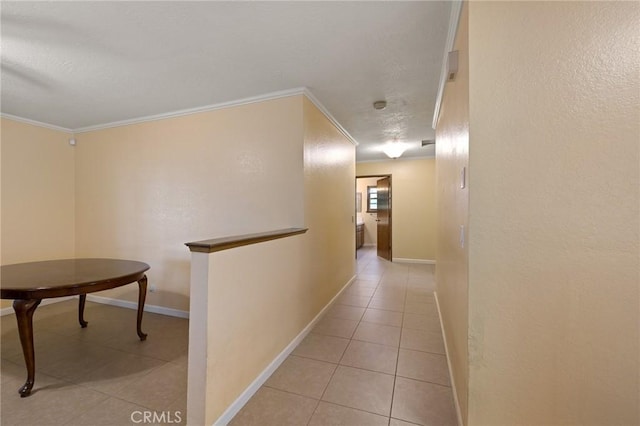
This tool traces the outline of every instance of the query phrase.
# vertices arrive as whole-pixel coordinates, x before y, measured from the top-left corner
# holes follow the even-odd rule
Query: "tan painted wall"
[[[147,303],[182,310],[188,310],[189,280],[189,253],[184,243],[208,238],[299,226],[303,225],[302,95],[186,116],[84,133],[77,135],[76,160],[76,244],[78,256],[120,257],[141,260],[150,264],[149,284],[157,286],[157,291],[147,295]],[[122,287],[99,295],[136,301],[135,288]]]
[[[74,148],[68,144],[70,134],[2,118],[1,122],[1,215],[2,219],[1,242],[2,264],[6,264],[73,257],[75,248],[74,233],[75,202],[74,187]],[[10,301],[2,301],[2,308],[12,305]]]
[[[303,269],[305,236],[296,236],[219,252],[209,255],[208,334],[207,372],[205,414],[205,425],[212,425],[222,414],[313,318],[306,303],[310,287]]]
[[[304,98],[300,109],[304,131],[299,134],[299,146],[304,147],[304,156],[298,157],[298,164],[304,165],[304,223],[308,230],[306,234],[260,244],[210,254],[209,277],[209,298],[207,383],[206,424],[212,424],[227,408],[314,318],[355,274],[354,246],[355,242],[354,210],[355,148],[310,101]]]
[[[468,230],[469,198],[469,185],[461,189],[461,174],[463,169],[469,167],[469,84],[468,33],[468,5],[464,4],[453,49],[459,52],[458,61],[459,69],[455,80],[446,84],[436,131],[437,191],[438,218],[437,222],[438,236],[436,277],[437,288],[436,295],[441,314],[449,360],[452,370],[452,380],[463,423],[467,425],[468,386],[468,245],[460,246],[460,226]]]
[[[304,98],[303,106],[304,116],[304,205],[305,225],[309,230],[306,236],[305,265],[305,272],[313,290],[309,296],[310,315],[318,312],[354,274],[355,266],[355,147],[308,99]]]
[[[469,292],[470,355],[469,425],[639,424],[639,330],[640,132],[640,32],[640,5],[636,2],[470,2],[470,177]]]
[[[397,258],[427,260],[435,260],[436,252],[435,157],[421,159],[401,159],[377,162],[369,162],[357,163],[356,168],[357,175],[377,175],[392,174],[392,207],[393,211],[392,236],[392,257]]]
[[[362,193],[362,212],[357,214],[361,217],[364,224],[364,245],[377,245],[377,213],[367,213],[367,186],[376,186],[378,178],[362,178],[356,180],[357,184],[357,191]]]

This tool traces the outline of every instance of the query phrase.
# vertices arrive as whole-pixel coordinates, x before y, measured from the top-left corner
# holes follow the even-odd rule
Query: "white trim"
[[[304,95],[320,110],[339,131],[346,137],[347,137],[354,146],[358,146],[358,143],[347,131],[332,115],[317,98],[313,95],[309,89],[305,87],[303,90]]]
[[[4,113],[0,113],[0,117],[9,119],[11,120],[28,124],[53,130],[65,132],[69,133],[73,133],[72,129],[62,127],[51,124],[25,118],[9,114]]]
[[[458,393],[455,384],[450,354],[447,343],[446,335],[443,323],[437,292],[434,292],[434,296],[438,313],[445,349],[445,352],[452,389],[454,400],[454,404],[456,409],[457,421],[458,426],[463,426],[462,418],[462,414],[458,397]]]
[[[293,96],[302,95],[306,96],[353,145],[358,146],[358,143],[315,96],[308,88],[304,87],[297,88],[273,92],[255,96],[240,99],[208,105],[152,115],[89,126],[71,129],[40,122],[8,114],[0,113],[0,117],[5,117],[17,121],[38,126],[70,133],[82,133],[135,124],[172,118],[233,107],[272,100]]]
[[[92,302],[120,307],[130,309],[137,310],[138,306],[137,302],[128,301],[100,296],[90,295],[87,295],[87,300]],[[189,319],[189,312],[155,305],[149,305],[145,304],[144,311],[164,315],[181,318]]]
[[[213,424],[215,426],[226,426],[240,410],[283,362],[289,355],[310,332],[317,323],[326,313],[350,284],[356,280],[355,274],[333,298],[316,316],[283,350],[258,376],[240,395],[222,414]]]
[[[285,90],[224,102],[192,108],[146,116],[90,126],[74,129],[74,133],[80,133],[142,123],[151,121],[155,121],[217,110],[271,100],[305,94],[305,88],[296,88]]]
[[[208,327],[209,279],[211,259],[209,253],[191,252],[190,279],[190,310],[199,321],[189,321],[189,328],[188,370],[187,375],[187,415],[186,424],[190,426],[199,426],[205,424],[206,410],[207,388],[206,384],[208,372],[207,359],[208,335]]]
[[[436,260],[422,259],[400,258],[394,258],[393,257],[392,262],[399,263],[421,264],[429,264],[434,265],[436,264]]]
[[[39,306],[44,306],[52,304],[61,302],[75,298],[77,297],[75,296],[65,296],[67,297],[54,298],[42,300],[42,301]],[[0,316],[3,316],[15,313],[12,307],[7,307],[5,308],[0,309]]]
[[[453,0],[452,3],[447,38],[446,40],[438,92],[436,99],[436,101],[432,123],[432,128],[436,130],[437,123],[439,116],[444,90],[447,80],[447,63],[448,53],[453,50],[461,13],[463,2],[462,0]]]

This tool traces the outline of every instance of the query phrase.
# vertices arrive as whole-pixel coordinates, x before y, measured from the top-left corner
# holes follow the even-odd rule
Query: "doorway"
[[[365,175],[356,177],[356,191],[358,200],[356,212],[358,237],[364,239],[364,246],[375,246],[378,256],[390,261],[392,261],[392,175]]]

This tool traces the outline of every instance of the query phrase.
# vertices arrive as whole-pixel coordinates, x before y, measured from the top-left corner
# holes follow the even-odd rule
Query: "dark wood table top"
[[[117,287],[139,280],[150,267],[146,263],[128,260],[112,259],[82,258],[23,263],[10,265],[4,265],[0,267],[0,291],[2,299],[40,299],[69,296],[89,293]]]

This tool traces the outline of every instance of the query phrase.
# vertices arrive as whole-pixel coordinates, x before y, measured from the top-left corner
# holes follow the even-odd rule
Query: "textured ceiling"
[[[435,137],[431,125],[438,88],[451,7],[449,2],[34,2],[10,2],[2,1],[1,34],[2,40],[1,113],[72,129],[76,129],[210,105],[301,87],[307,87],[344,128],[358,141],[357,161],[387,158],[379,150],[384,141],[396,138],[414,145],[404,156],[421,156],[433,154],[433,147],[419,148],[421,140]],[[375,111],[371,103],[381,99],[388,101],[387,109]]]

